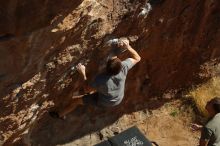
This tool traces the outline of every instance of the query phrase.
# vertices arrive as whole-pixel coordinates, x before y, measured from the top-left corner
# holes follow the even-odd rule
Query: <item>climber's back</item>
[[[121,61],[116,57],[111,59],[110,59],[107,64],[106,71],[103,73],[97,76],[93,82],[92,82],[91,86],[97,90],[99,97],[99,104],[103,105],[104,106],[114,106],[120,104],[124,96],[125,82],[128,71],[134,66],[134,64],[130,58],[126,59],[127,60]]]

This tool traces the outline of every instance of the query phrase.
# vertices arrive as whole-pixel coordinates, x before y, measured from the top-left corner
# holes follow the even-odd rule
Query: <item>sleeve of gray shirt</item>
[[[122,62],[122,71],[126,76],[128,72],[135,64],[133,64],[130,58],[127,59],[123,61]]]
[[[210,140],[213,133],[213,131],[209,128],[206,126],[204,127],[203,128],[201,134],[201,139],[204,140]]]

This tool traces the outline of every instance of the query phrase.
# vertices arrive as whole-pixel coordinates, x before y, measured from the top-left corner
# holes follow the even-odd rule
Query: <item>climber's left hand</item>
[[[76,66],[78,72],[83,76],[84,80],[87,80],[86,73],[86,67],[80,63]]]

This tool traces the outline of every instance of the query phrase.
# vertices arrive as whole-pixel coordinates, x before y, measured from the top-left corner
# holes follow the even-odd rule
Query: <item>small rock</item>
[[[115,135],[119,134],[121,130],[119,127],[112,127],[111,129],[114,134]]]
[[[165,22],[164,21],[164,18],[160,18],[159,21],[161,23]]]
[[[33,112],[39,108],[39,105],[32,105],[31,108],[32,113]]]
[[[58,32],[60,30],[56,28],[54,29],[52,29],[51,32]]]
[[[139,38],[139,37],[135,35],[136,36],[129,36],[128,38],[130,42],[134,42],[138,40]]]
[[[149,13],[152,9],[151,5],[149,4],[151,3],[146,3],[146,4],[142,9],[141,7],[142,11],[138,14],[138,17],[144,17],[144,18],[148,16]]]

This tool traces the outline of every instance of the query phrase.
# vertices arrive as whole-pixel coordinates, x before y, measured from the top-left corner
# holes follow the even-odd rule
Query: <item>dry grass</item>
[[[196,105],[201,112],[205,115],[207,115],[205,108],[206,103],[214,97],[219,96],[220,96],[220,77],[214,77],[206,83],[195,89],[190,92],[190,96],[192,97],[195,102]]]

